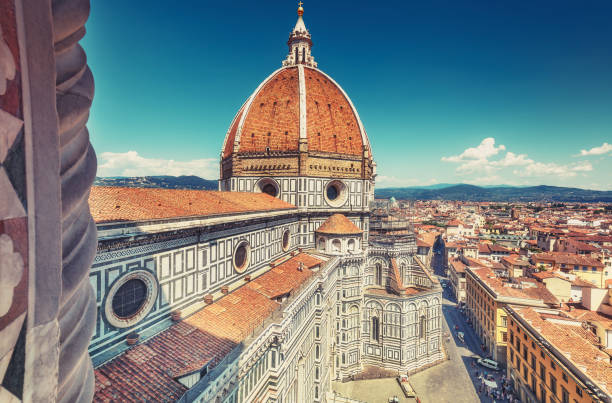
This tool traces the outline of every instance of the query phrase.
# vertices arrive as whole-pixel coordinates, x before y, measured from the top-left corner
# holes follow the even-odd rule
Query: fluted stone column
[[[88,277],[89,268],[96,251],[96,229],[89,212],[87,200],[96,169],[96,158],[90,144],[86,124],[93,95],[93,78],[87,66],[85,53],[78,43],[85,33],[84,25],[89,13],[89,0],[0,0],[0,401],[91,402],[94,386],[93,371],[87,349],[95,324],[95,303]]]

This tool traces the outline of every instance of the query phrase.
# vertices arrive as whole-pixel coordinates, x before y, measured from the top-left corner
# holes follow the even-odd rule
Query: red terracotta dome
[[[369,151],[368,139],[357,112],[346,94],[338,84],[320,70],[301,65],[282,67],[266,79],[247,100],[234,119],[226,136],[222,158],[227,158],[233,154],[293,151],[299,150],[300,137],[305,140],[309,151],[354,155],[363,155],[365,149]]]
[[[355,108],[344,90],[330,77],[318,69],[311,51],[313,43],[302,17],[302,8],[298,13],[298,20],[288,39],[289,52],[281,67],[262,82],[242,106],[234,118],[226,135],[221,154],[221,179],[225,180],[234,177],[276,177],[299,176],[338,178],[371,179],[374,168],[368,138]]]

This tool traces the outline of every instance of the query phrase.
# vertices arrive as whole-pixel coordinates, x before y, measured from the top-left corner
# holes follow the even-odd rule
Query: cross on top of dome
[[[298,19],[294,28],[289,37],[288,43],[289,49],[289,54],[283,62],[282,66],[291,66],[301,64],[316,68],[317,64],[311,54],[312,43],[311,36],[304,23],[303,17],[304,10],[302,6],[304,4],[300,1],[297,6],[299,6],[297,11]]]

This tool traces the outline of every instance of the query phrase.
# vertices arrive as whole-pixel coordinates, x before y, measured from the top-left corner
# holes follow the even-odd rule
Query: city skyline
[[[377,187],[454,183],[526,185],[541,184],[612,190],[608,172],[612,171],[612,144],[610,132],[612,101],[612,79],[607,72],[612,64],[612,54],[605,44],[612,36],[612,29],[604,24],[610,7],[602,1],[573,7],[570,2],[500,5],[472,2],[456,5],[446,1],[423,6],[393,2],[386,8],[369,8],[366,2],[324,4],[316,1],[305,3],[305,21],[314,39],[313,53],[322,71],[332,75],[345,89],[358,110],[370,138],[378,170]],[[248,3],[168,10],[159,2],[152,2],[147,11],[128,4],[118,16],[107,3],[94,3],[83,44],[96,79],[96,94],[89,123],[91,140],[98,153],[100,176],[180,175],[191,174],[217,180],[221,143],[236,111],[260,81],[279,66],[287,52],[285,40],[294,23],[295,4],[288,2],[262,5]],[[138,31],[130,24],[136,13],[140,22]],[[127,68],[116,60],[130,60],[132,68]],[[185,49],[192,51],[187,59]]]

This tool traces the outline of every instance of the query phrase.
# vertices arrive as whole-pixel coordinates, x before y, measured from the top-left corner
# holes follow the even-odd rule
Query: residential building
[[[491,268],[476,268],[466,267],[466,303],[471,324],[482,342],[485,352],[490,354],[494,359],[503,362],[506,357],[506,346],[508,338],[507,329],[507,316],[503,308],[507,305],[530,306],[544,308],[552,308],[560,306],[558,300],[544,286],[533,279],[523,277],[510,279],[498,277]]]
[[[567,403],[574,402],[581,403],[604,402],[608,403],[612,401],[612,367],[609,354],[597,348],[595,339],[592,333],[583,327],[581,321],[573,319],[562,312],[526,307],[506,306],[504,310],[508,319],[507,376],[513,380],[514,387],[522,402],[555,402]]]

